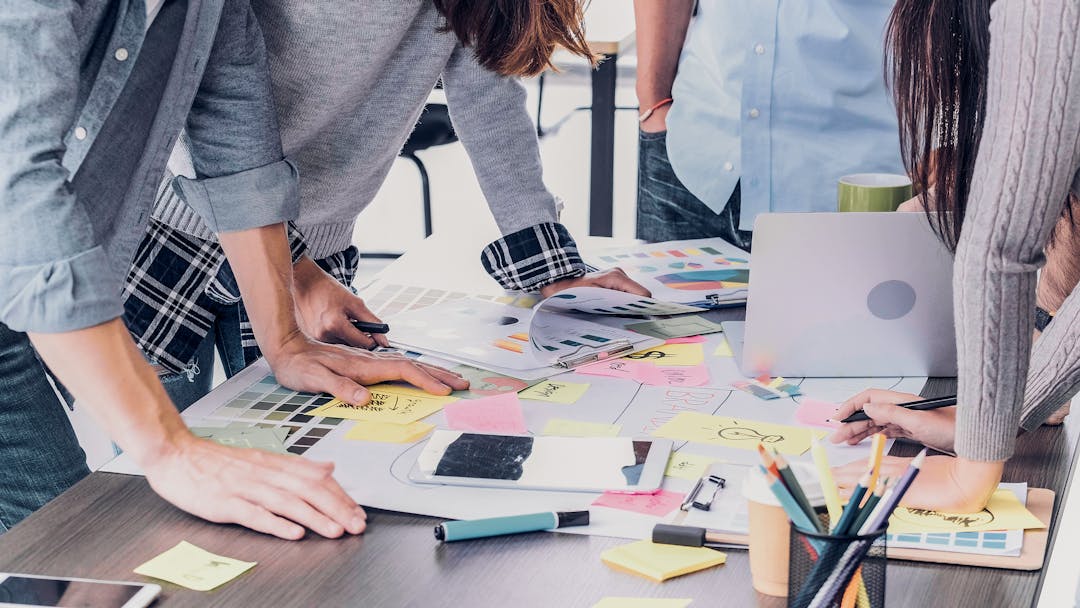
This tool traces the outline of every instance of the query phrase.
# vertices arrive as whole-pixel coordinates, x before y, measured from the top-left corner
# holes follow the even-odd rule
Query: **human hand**
[[[1065,418],[1069,415],[1070,412],[1071,402],[1067,402],[1060,407],[1054,412],[1044,421],[1044,425],[1053,426],[1058,426],[1064,423]]]
[[[653,111],[649,118],[639,124],[641,131],[648,133],[655,133],[662,132],[667,130],[666,121],[666,117],[672,104],[669,103]],[[642,107],[643,110],[650,106],[647,105]]]
[[[457,374],[436,366],[418,362],[395,353],[375,353],[348,347],[317,342],[297,331],[271,350],[264,348],[264,353],[278,381],[285,386],[298,390],[317,392],[327,392],[344,401],[355,404],[364,404],[370,400],[370,392],[363,386],[388,381],[404,381],[432,394],[447,395],[454,390],[466,390],[470,382]]]
[[[968,513],[982,510],[1000,482],[1004,463],[975,461],[949,456],[927,456],[924,461],[918,474],[901,502],[903,506],[959,513]],[[868,460],[860,460],[833,469],[833,476],[842,498],[848,498],[858,481],[868,470]],[[885,456],[881,463],[879,479],[898,480],[905,472],[913,459],[889,456]]]
[[[223,446],[193,436],[185,429],[172,440],[170,448],[161,450],[148,462],[141,463],[151,486],[160,496],[184,511],[215,523],[233,523],[284,539],[295,540],[304,537],[306,527],[327,538],[338,538],[344,533],[359,534],[366,528],[366,514],[344,491],[332,476],[333,463],[309,461],[298,456],[275,454],[261,450]]]
[[[609,270],[589,273],[582,277],[560,280],[541,288],[540,292],[543,297],[549,297],[563,290],[575,287],[601,287],[625,292],[645,297],[651,297],[651,292],[633,280],[620,268],[614,268]]]
[[[931,410],[915,411],[900,407],[895,404],[921,400],[919,395],[869,388],[844,402],[836,413],[835,420],[841,420],[861,409],[872,419],[845,424],[830,436],[830,442],[854,445],[874,434],[880,432],[891,438],[901,438],[913,440],[940,451],[953,452],[956,420],[956,407],[948,407]]]
[[[342,344],[370,349],[379,346],[390,346],[385,334],[367,334],[352,325],[353,320],[381,323],[382,321],[368,309],[362,299],[323,270],[309,258],[304,257],[293,266],[293,290],[298,325],[305,334],[319,341],[334,344]]]

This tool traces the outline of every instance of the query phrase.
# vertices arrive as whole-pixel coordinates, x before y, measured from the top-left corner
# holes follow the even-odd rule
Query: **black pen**
[[[390,329],[388,324],[382,323],[373,323],[353,320],[351,322],[355,328],[361,331],[372,334],[384,334],[388,333]]]
[[[951,396],[910,402],[897,404],[899,407],[903,407],[910,410],[919,411],[930,410],[957,405],[957,396]],[[847,423],[869,420],[870,418],[864,411],[860,410],[838,422]]]

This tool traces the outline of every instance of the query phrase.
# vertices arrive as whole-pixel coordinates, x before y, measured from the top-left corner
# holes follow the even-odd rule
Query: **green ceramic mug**
[[[841,177],[838,184],[838,212],[880,212],[895,211],[900,204],[912,198],[913,192],[911,179],[904,175],[873,173],[865,173]]]

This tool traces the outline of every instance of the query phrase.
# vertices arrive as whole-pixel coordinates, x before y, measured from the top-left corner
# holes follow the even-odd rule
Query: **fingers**
[[[273,481],[285,498],[273,494],[265,498],[264,506],[276,513],[303,525],[328,538],[336,538],[346,531],[352,534],[358,534],[366,528],[366,515],[344,491],[332,477],[333,466],[328,463],[313,463],[297,459],[290,459],[293,466],[282,474],[275,474]]]
[[[869,403],[864,406],[864,412],[872,419],[874,423],[881,427],[892,426],[907,430],[910,435],[919,428],[926,419],[927,413],[908,409],[891,404],[879,403]]]
[[[597,277],[597,284],[607,288],[645,297],[651,297],[651,292],[632,279],[620,268],[616,268],[600,273]]]
[[[429,393],[439,395],[449,395],[451,391],[451,387],[441,381],[424,369],[410,361],[395,362],[391,364],[397,367],[397,377]]]
[[[299,490],[295,492],[289,490],[288,486],[297,486],[295,478],[284,474],[273,481],[283,487],[276,487],[263,481],[253,481],[239,488],[242,497],[254,505],[282,518],[286,519],[309,529],[327,538],[336,538],[341,536],[344,531],[344,527],[318,511],[304,500],[308,496],[303,496]]]
[[[366,388],[350,378],[336,373],[325,367],[320,367],[319,371],[314,373],[317,377],[313,379],[312,386],[319,387],[315,390],[327,392],[339,399],[355,405],[367,404],[370,400],[370,393]]]
[[[278,537],[287,540],[298,540],[303,537],[305,533],[304,528],[281,517],[275,515],[265,508],[239,498],[235,498],[226,502],[226,511],[234,516],[227,520],[253,530]]]
[[[449,386],[454,390],[467,390],[471,383],[461,375],[446,369],[436,366],[419,362],[413,362],[430,375]]]
[[[868,469],[868,459],[862,459],[840,466],[832,468],[835,483],[841,488],[850,488],[855,486]]]
[[[862,409],[868,402],[892,404],[916,401],[921,398],[917,395],[881,389],[867,389],[844,401],[834,416],[834,420],[841,420]]]
[[[829,437],[830,442],[837,444],[846,442],[850,445],[854,445],[867,436],[871,435],[879,429],[873,420],[867,420],[844,424]]]
[[[352,319],[373,323],[384,323],[379,317],[370,311],[364,302],[360,297],[353,297],[347,303],[347,310]],[[389,342],[388,337],[384,334],[371,334],[368,338],[375,344],[385,347],[389,347]],[[373,348],[371,347],[365,346],[365,348]]]
[[[345,318],[341,318],[335,325],[331,331],[334,337],[343,344],[368,350],[375,348],[379,344],[378,338],[356,328],[351,321]]]

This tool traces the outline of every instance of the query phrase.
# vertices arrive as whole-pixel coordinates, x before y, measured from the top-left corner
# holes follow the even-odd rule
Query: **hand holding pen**
[[[860,393],[844,402],[833,418],[845,424],[830,437],[831,443],[845,443],[853,445],[878,432],[892,438],[908,439],[942,452],[952,452],[955,430],[956,402],[954,397],[941,399],[925,400],[916,395],[891,391],[872,389]]]

